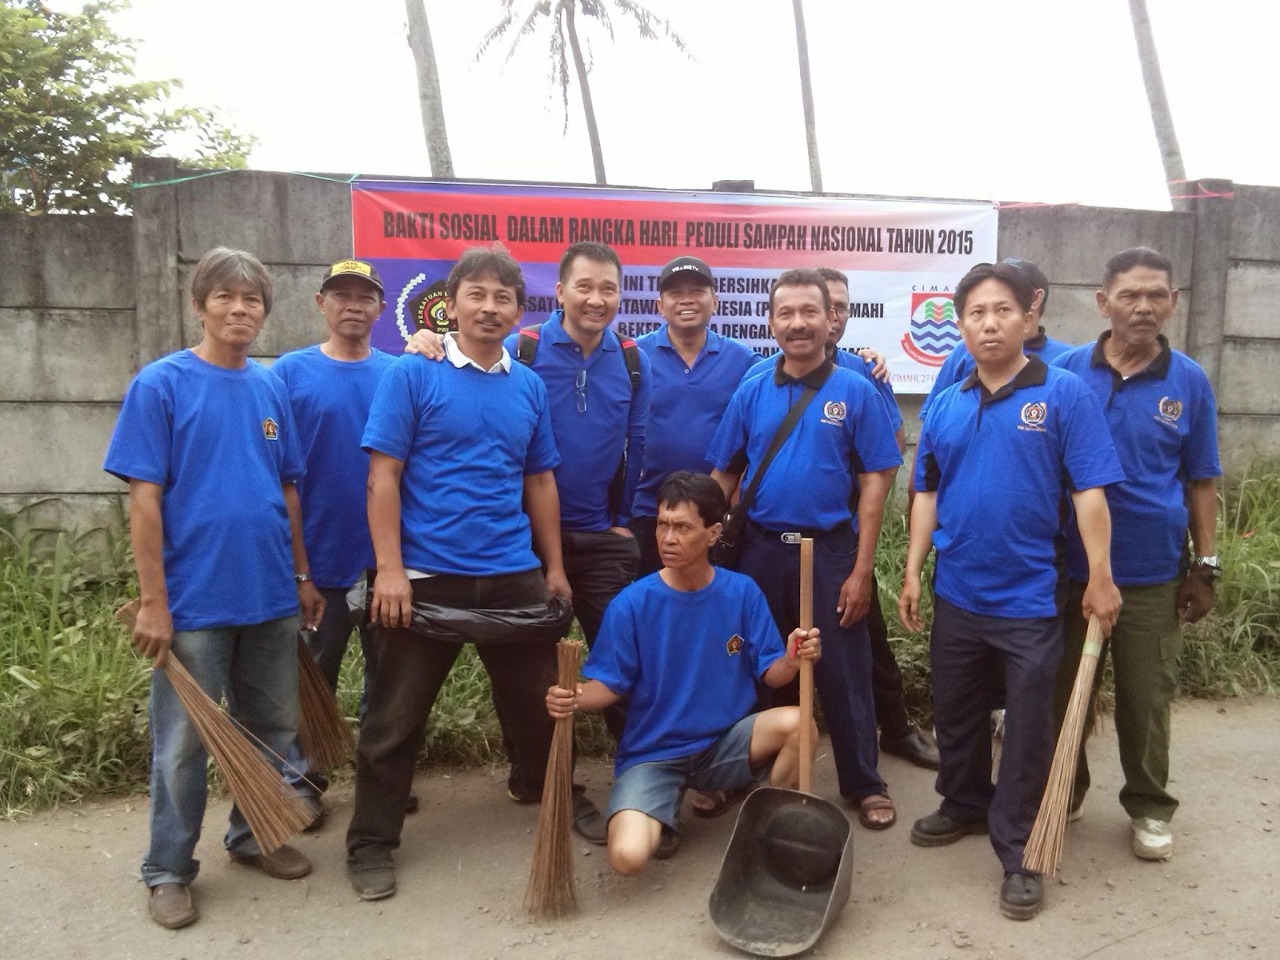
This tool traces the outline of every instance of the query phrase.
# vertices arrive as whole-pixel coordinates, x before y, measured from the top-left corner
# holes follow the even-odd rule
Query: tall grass
[[[117,531],[96,531],[82,538],[54,530],[16,535],[14,518],[0,517],[0,816],[11,817],[87,795],[145,788],[149,757],[146,706],[150,677],[149,665],[133,651],[112,613],[136,590],[127,539]],[[1185,631],[1181,681],[1186,694],[1216,697],[1275,692],[1280,683],[1280,464],[1257,468],[1224,490],[1218,549],[1226,568],[1213,613]],[[504,753],[485,672],[473,648],[466,647],[437,699],[423,752],[428,762],[475,764],[503,762]],[[904,682],[909,711],[920,721],[930,713],[930,677],[927,635],[905,632],[895,613],[907,548],[906,519],[899,510],[888,511],[876,557],[880,599]],[[353,642],[340,679],[339,698],[344,713],[355,725],[363,681],[359,645]],[[601,721],[593,715],[578,724],[579,748],[586,755],[605,755],[612,745]],[[932,611],[927,589],[921,602],[927,623]]]

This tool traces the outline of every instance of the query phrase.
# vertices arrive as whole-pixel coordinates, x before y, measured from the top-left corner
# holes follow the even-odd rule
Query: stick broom
[[[299,699],[299,742],[310,771],[322,771],[334,768],[350,760],[354,755],[355,739],[346,721],[341,715],[335,695],[311,654],[300,632],[298,639]]]

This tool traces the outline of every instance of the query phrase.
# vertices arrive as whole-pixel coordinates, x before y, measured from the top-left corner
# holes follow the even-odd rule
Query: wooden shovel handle
[[[800,659],[799,689],[800,723],[799,789],[803,792],[811,792],[813,753],[813,663],[806,659]],[[813,538],[803,538],[801,542],[800,563],[800,629],[805,630],[812,629],[813,623]]]

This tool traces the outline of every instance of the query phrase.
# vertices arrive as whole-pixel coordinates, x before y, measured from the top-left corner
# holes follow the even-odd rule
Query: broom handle
[[[799,791],[807,793],[811,791],[813,754],[812,728],[813,708],[813,663],[806,659],[799,659],[800,723]],[[800,564],[800,628],[807,631],[813,627],[813,539],[805,537],[801,541]]]

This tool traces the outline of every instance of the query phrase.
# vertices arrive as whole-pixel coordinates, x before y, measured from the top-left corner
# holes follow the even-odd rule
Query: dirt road
[[[741,956],[717,939],[705,905],[734,819],[688,820],[681,854],[631,881],[612,875],[599,848],[575,845],[579,914],[569,922],[534,924],[520,910],[537,812],[506,800],[498,772],[432,773],[419,777],[422,811],[408,820],[398,862],[399,893],[390,900],[363,904],[351,893],[343,870],[343,836],[350,811],[349,789],[335,790],[328,825],[297,843],[317,865],[312,877],[281,882],[228,862],[219,843],[227,805],[211,807],[198,853],[205,865],[195,887],[201,919],[184,931],[168,932],[149,923],[136,868],[146,840],[146,798],[87,805],[0,827],[0,953],[14,960],[268,958],[603,960]],[[1175,713],[1174,793],[1183,801],[1175,825],[1175,858],[1166,864],[1139,862],[1128,851],[1128,822],[1114,798],[1120,783],[1112,728],[1090,746],[1096,783],[1081,821],[1070,828],[1061,876],[1047,884],[1046,909],[1034,920],[1020,924],[1000,917],[996,897],[1002,873],[985,837],[970,837],[949,848],[923,849],[909,844],[909,822],[936,807],[932,775],[891,757],[881,764],[899,808],[899,825],[880,834],[856,828],[852,901],[812,954],[821,957],[915,960],[1164,960],[1280,957],[1280,773],[1280,700],[1181,703]],[[607,767],[584,764],[579,775],[602,803],[609,780]],[[817,790],[835,797],[831,758],[819,755]]]

